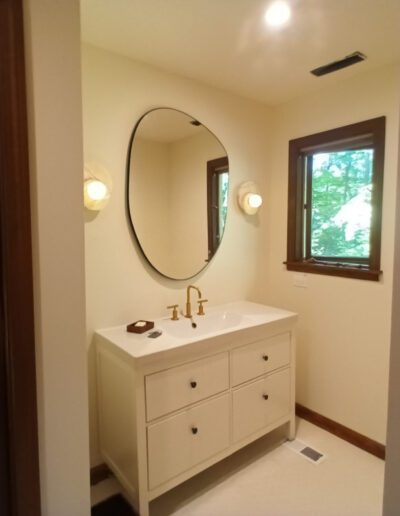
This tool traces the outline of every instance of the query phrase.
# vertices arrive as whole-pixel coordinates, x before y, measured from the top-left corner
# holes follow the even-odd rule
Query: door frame
[[[37,414],[32,258],[27,116],[26,103],[23,11],[22,0],[0,0],[0,181],[0,269],[1,275],[0,320],[0,512],[5,515],[20,516],[41,516]]]

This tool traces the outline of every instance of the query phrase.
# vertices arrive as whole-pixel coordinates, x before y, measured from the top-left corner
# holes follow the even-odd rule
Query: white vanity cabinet
[[[191,338],[176,338],[164,331],[161,337],[152,340],[145,335],[129,334],[121,327],[97,331],[95,335],[97,360],[99,429],[101,453],[105,461],[121,483],[141,516],[147,516],[149,501],[277,427],[287,423],[288,438],[294,438],[294,367],[295,353],[294,328],[297,314],[247,302],[240,302],[221,307],[247,314],[239,325],[212,333],[201,334],[201,318],[199,322],[200,335],[194,329]],[[176,324],[191,325],[188,320],[179,320]],[[155,327],[162,326],[162,320],[158,320]]]
[[[150,421],[184,407],[208,398],[216,394],[226,391],[229,387],[229,363],[228,352],[213,355],[148,375],[145,378],[146,410],[146,420]]]

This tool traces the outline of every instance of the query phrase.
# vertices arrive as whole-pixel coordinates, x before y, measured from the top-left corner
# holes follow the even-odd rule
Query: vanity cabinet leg
[[[287,436],[290,441],[294,440],[296,435],[296,419],[294,415],[290,420],[288,426],[288,436]]]
[[[140,499],[139,504],[139,516],[149,516],[149,503],[147,499],[147,498],[143,499]]]

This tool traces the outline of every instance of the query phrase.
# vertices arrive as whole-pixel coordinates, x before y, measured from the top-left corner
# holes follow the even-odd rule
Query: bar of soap
[[[126,330],[131,333],[136,333],[140,334],[150,330],[154,328],[154,322],[152,321],[139,320],[127,325]]]

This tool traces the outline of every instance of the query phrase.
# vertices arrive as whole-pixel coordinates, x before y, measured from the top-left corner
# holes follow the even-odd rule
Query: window
[[[229,168],[228,161],[227,156],[215,159],[207,162],[207,201],[208,223],[208,259],[211,259],[218,247],[222,238],[225,227],[228,203]]]
[[[379,281],[380,271],[380,248],[385,125],[385,116],[294,140],[289,142],[289,191],[288,216],[287,269],[297,271],[340,276]]]

